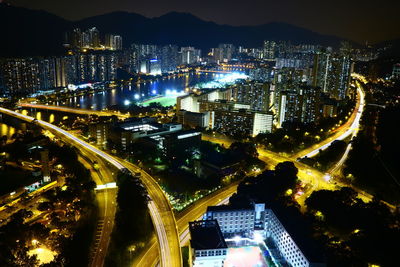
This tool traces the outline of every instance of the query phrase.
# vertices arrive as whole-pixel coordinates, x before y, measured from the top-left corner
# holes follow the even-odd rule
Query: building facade
[[[215,220],[202,220],[204,221],[189,222],[189,228],[191,239],[190,244],[189,255],[190,267],[224,267],[224,262],[226,258],[227,252],[227,245],[224,239],[219,226],[218,222]]]

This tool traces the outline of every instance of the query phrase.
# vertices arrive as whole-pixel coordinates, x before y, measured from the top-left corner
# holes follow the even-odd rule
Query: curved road
[[[208,206],[214,206],[224,204],[228,202],[228,198],[237,191],[237,186],[239,182],[236,182],[207,196],[198,200],[189,207],[177,214],[177,223],[179,231],[180,241],[182,246],[186,245],[190,238],[189,231],[189,222],[200,219],[206,211]],[[144,250],[136,259],[132,266],[143,267],[156,266],[159,259],[159,255],[157,249],[156,239],[153,237],[147,244]]]
[[[149,211],[156,231],[161,254],[161,266],[170,267],[178,267],[182,266],[182,261],[180,245],[178,234],[176,227],[175,218],[170,205],[164,193],[152,177],[139,168],[129,163],[115,158],[85,142],[79,138],[54,125],[41,120],[37,120],[32,117],[24,115],[14,111],[3,108],[0,108],[0,112],[19,119],[30,122],[35,121],[45,129],[50,131],[62,138],[72,142],[74,146],[81,150],[90,152],[115,166],[118,170],[123,170],[127,169],[131,171],[138,172],[142,174],[141,178],[146,188],[151,199],[148,204]],[[147,188],[150,184],[151,186]]]
[[[319,153],[320,150],[324,150],[330,146],[334,141],[339,140],[343,140],[350,136],[354,137],[357,134],[362,113],[364,109],[365,103],[365,95],[362,89],[360,84],[358,84],[357,93],[357,103],[355,108],[348,121],[337,129],[336,130],[335,134],[317,144],[316,144],[309,148],[303,150],[290,157],[293,159],[296,159],[306,157],[312,157]]]

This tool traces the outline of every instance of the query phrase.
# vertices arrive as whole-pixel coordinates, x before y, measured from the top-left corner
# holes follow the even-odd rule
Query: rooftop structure
[[[191,238],[190,247],[190,255],[189,255],[191,266],[196,267],[200,266],[203,267],[223,267],[226,258],[227,252],[227,245],[222,234],[217,221],[215,220],[207,220],[203,221],[189,222],[189,229]]]
[[[202,220],[204,221],[189,222],[189,227],[191,238],[191,247],[197,250],[216,249],[223,249],[227,248],[227,246],[220,229],[217,220]]]

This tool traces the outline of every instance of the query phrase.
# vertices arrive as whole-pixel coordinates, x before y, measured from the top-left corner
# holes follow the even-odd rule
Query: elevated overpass
[[[95,110],[90,110],[78,108],[73,108],[60,106],[46,105],[41,104],[25,103],[18,103],[18,106],[22,108],[33,108],[43,110],[57,111],[60,112],[70,113],[82,115],[87,115],[108,116],[116,116],[120,119],[125,119],[130,117],[130,113],[122,113],[115,111],[103,110],[99,111]]]
[[[153,224],[155,228],[159,247],[160,261],[162,267],[182,267],[182,258],[179,237],[175,217],[167,197],[152,177],[140,168],[123,160],[114,157],[100,150],[62,129],[54,125],[41,120],[36,119],[5,108],[0,108],[1,113],[29,122],[34,122],[41,126],[42,128],[51,132],[56,136],[70,144],[74,145],[79,151],[98,157],[122,171],[139,172],[143,183],[151,199],[148,204],[148,206]]]

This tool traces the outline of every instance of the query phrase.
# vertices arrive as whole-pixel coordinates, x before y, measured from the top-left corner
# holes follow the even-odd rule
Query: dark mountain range
[[[61,18],[46,12],[14,7],[9,5],[0,3],[0,40],[0,56],[12,56],[41,55],[60,53],[63,51],[62,44],[64,32],[72,26],[71,22],[65,20]]]
[[[63,52],[62,44],[66,32],[78,26],[84,29],[96,26],[102,34],[109,33],[115,33],[123,36],[124,47],[132,43],[171,44],[176,44],[180,46],[193,46],[205,49],[216,46],[220,43],[231,43],[248,47],[260,47],[264,39],[277,40],[289,40],[295,43],[320,44],[324,45],[337,46],[343,39],[336,37],[319,34],[302,28],[283,23],[272,23],[256,26],[236,26],[222,25],[202,20],[190,14],[173,12],[156,18],[147,18],[139,14],[123,12],[115,12],[88,18],[78,21],[72,22],[43,11],[31,10],[0,3],[0,25],[5,25],[0,28],[1,43],[0,41],[0,56],[17,56],[58,54]]]
[[[394,39],[396,40],[392,40],[379,43],[374,46],[381,50],[381,54],[380,57],[385,58],[395,58],[399,59],[400,57],[400,39]]]
[[[212,47],[216,47],[219,43],[231,43],[248,47],[260,47],[264,39],[279,40],[289,40],[295,43],[302,43],[319,44],[337,46],[343,39],[331,36],[323,35],[298,27],[283,23],[272,23],[256,26],[238,26],[220,25],[213,22],[207,22],[187,13],[182,13],[172,12],[156,18],[150,19],[134,13],[119,12],[116,12],[85,19],[76,23],[82,27],[97,26],[101,32],[116,32],[123,36],[125,43],[129,44],[134,42],[158,44],[168,44],[173,43],[182,46],[187,46],[191,45],[205,49]]]

